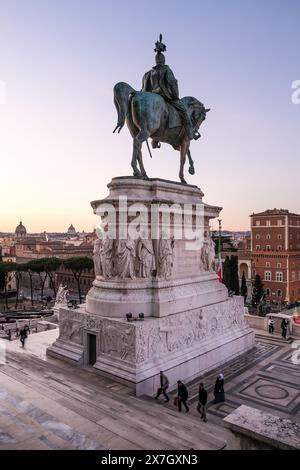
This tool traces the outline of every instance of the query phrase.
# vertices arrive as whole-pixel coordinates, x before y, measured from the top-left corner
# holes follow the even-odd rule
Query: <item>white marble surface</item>
[[[275,448],[292,450],[293,449],[300,449],[300,425],[288,419],[282,418],[262,411],[245,405],[242,405],[224,419],[225,426],[240,434],[260,441],[268,444]]]

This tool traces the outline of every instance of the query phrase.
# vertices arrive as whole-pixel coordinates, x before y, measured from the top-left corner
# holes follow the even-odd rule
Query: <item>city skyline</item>
[[[19,220],[23,221],[30,233],[44,230],[48,232],[63,231],[72,223],[79,230],[91,231],[98,221],[91,208],[90,201],[103,198],[108,194],[107,185],[112,177],[131,174],[132,141],[126,128],[118,135],[111,134],[117,119],[111,90],[117,81],[126,81],[139,90],[143,74],[154,64],[154,43],[161,32],[167,45],[166,61],[172,68],[178,81],[181,96],[192,95],[201,100],[211,111],[201,129],[202,138],[190,146],[197,175],[187,177],[188,183],[197,185],[205,192],[204,202],[222,206],[222,226],[229,230],[250,230],[250,213],[280,207],[299,213],[297,185],[292,183],[290,173],[300,171],[298,136],[300,106],[292,103],[292,82],[300,77],[297,61],[293,57],[294,46],[299,42],[298,18],[300,11],[299,3],[291,0],[283,5],[278,1],[260,2],[214,1],[209,3],[189,1],[183,5],[175,1],[171,12],[167,2],[154,0],[150,12],[146,2],[116,2],[112,5],[93,0],[83,3],[79,1],[23,2],[13,0],[2,7],[3,26],[0,47],[2,62],[0,81],[6,85],[6,100],[0,104],[0,151],[3,173],[0,192],[2,203],[0,223],[0,232],[13,232]],[[142,151],[149,176],[178,180],[179,153],[164,144],[161,150],[153,150],[153,161],[148,157],[146,148]],[[193,13],[187,24],[181,24],[188,7]],[[133,21],[136,28],[127,27]]]

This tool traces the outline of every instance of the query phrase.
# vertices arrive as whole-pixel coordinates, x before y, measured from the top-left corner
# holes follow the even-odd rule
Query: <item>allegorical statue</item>
[[[119,239],[116,245],[116,276],[121,279],[130,278],[135,280],[135,262],[136,252],[135,241],[128,237],[127,240]]]
[[[142,238],[138,240],[137,252],[139,263],[139,277],[144,278],[150,278],[152,275],[154,270],[156,269],[155,256],[153,248],[153,243],[151,239]]]
[[[68,302],[68,296],[69,292],[67,288],[67,286],[62,286],[64,285],[60,284],[58,289],[54,306],[56,307],[65,305],[66,306]]]
[[[159,148],[161,141],[170,144],[175,149],[180,151],[180,167],[179,176],[182,183],[186,183],[184,176],[184,166],[187,156],[189,160],[189,171],[191,175],[195,173],[194,167],[189,148],[191,140],[200,138],[198,130],[201,124],[205,120],[208,110],[195,98],[189,96],[180,99],[178,89],[177,81],[170,67],[165,64],[165,56],[166,46],[162,42],[162,35],[156,43],[155,48],[156,55],[155,57],[156,65],[144,75],[142,91],[136,91],[129,85],[123,82],[117,83],[114,88],[114,101],[118,114],[118,122],[114,131],[120,132],[126,122],[133,139],[133,152],[131,164],[134,176],[138,177],[147,178],[142,157],[142,144],[146,141],[151,156],[148,138],[152,138],[152,148]]]
[[[102,274],[105,279],[109,279],[113,277],[114,263],[114,240],[110,239],[108,235],[104,235],[104,236],[101,247],[99,252],[100,254],[100,258]]]
[[[201,249],[201,262],[202,268],[203,270],[212,272],[214,270],[215,250],[215,244],[211,237],[210,236],[208,231],[205,231],[204,236],[203,245]]]
[[[174,239],[172,238],[170,239],[166,238],[166,234],[162,234],[159,244],[158,257],[158,278],[168,279],[171,278],[174,259]]]

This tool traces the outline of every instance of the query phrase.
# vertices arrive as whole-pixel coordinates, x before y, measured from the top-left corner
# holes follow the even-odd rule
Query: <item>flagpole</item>
[[[219,227],[219,232],[218,249],[218,272],[219,282],[222,282],[223,278],[222,265],[221,248],[221,232],[222,228],[221,224],[222,220],[220,219],[218,219]]]

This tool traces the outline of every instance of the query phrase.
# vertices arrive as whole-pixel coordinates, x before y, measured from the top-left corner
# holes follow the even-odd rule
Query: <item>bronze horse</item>
[[[150,136],[154,143],[154,147],[159,147],[160,142],[168,143],[175,149],[180,151],[180,166],[179,177],[182,183],[186,183],[184,176],[184,166],[187,155],[189,160],[189,173],[194,175],[195,171],[189,148],[190,144],[190,140],[186,134],[182,124],[176,127],[169,128],[169,109],[165,100],[159,95],[155,93],[145,92],[137,92],[129,85],[123,82],[118,82],[114,88],[114,101],[118,115],[118,122],[116,127],[113,132],[117,130],[120,132],[126,122],[133,139],[133,152],[131,164],[133,171],[133,175],[137,177],[148,178],[143,164],[142,153],[142,145]],[[204,105],[196,99],[192,97],[184,97],[182,100],[186,106],[194,128],[198,130],[201,124],[205,119],[209,109],[205,109]]]

